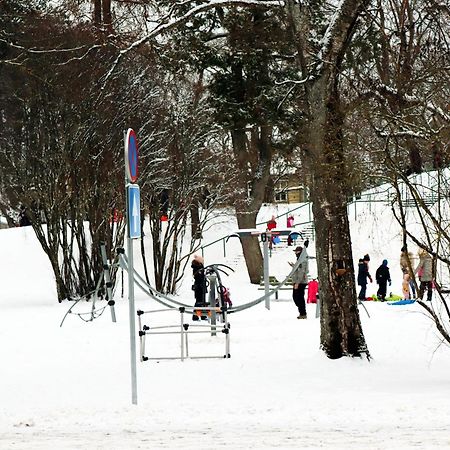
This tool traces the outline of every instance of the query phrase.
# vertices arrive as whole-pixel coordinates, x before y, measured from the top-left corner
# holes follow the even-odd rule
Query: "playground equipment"
[[[144,311],[140,310],[137,311],[139,328],[140,352],[140,361],[174,359],[179,359],[183,360],[189,358],[193,359],[218,358],[230,358],[230,324],[228,321],[226,307],[219,308],[213,307],[202,307],[202,313],[207,312],[219,314],[223,317],[223,323],[219,324],[207,323],[192,324],[185,321],[186,308],[180,306],[178,309],[174,308]],[[188,336],[192,334],[207,334],[216,335],[217,331],[221,331],[225,337],[225,347],[224,354],[220,355],[197,355],[193,356],[189,354],[189,345]],[[180,334],[180,356],[146,356],[146,336],[157,335],[172,335],[175,334]],[[162,313],[168,312],[179,312],[180,316],[180,321],[179,325],[163,325],[157,326],[143,325],[142,318],[143,314]]]
[[[196,308],[186,303],[181,302],[174,298],[159,292],[155,288],[148,284],[140,274],[133,270],[133,280],[135,285],[144,293],[162,305],[171,308],[177,308],[181,306],[187,308],[185,310],[193,313]],[[301,262],[297,261],[294,265],[291,271],[284,280],[271,290],[269,289],[264,295],[244,304],[227,308],[228,314],[239,312],[257,305],[263,301],[267,301],[268,297],[276,294],[288,281]],[[130,269],[128,263],[128,259],[124,253],[119,253],[119,265],[130,275]]]
[[[296,234],[300,234],[302,237],[307,238],[313,240],[315,239],[315,233],[312,218],[312,204],[309,202],[305,202],[299,206],[291,209],[279,215],[275,216],[275,219],[278,219],[284,216],[289,216],[295,211],[300,210],[304,208],[308,208],[308,221],[303,222],[295,224],[293,224],[293,228],[289,230],[295,234],[290,237],[292,237]],[[239,237],[239,233],[233,233],[233,234],[225,236],[203,245],[199,248],[199,252],[200,250],[203,257],[205,249],[222,241],[223,253],[224,259],[227,255],[226,250],[226,245],[228,241],[231,237]],[[268,223],[266,221],[256,223],[256,226],[264,226]],[[302,233],[298,232],[295,228],[301,226],[302,226]],[[262,232],[262,230],[260,229],[257,231]],[[286,233],[285,236],[286,236],[290,233]]]
[[[209,283],[209,302],[201,306],[190,306],[160,293],[150,286],[134,271],[133,282],[152,298],[164,306],[166,308],[146,311],[137,310],[139,330],[140,356],[141,361],[169,359],[179,359],[183,360],[187,358],[230,358],[230,325],[228,321],[228,308],[225,297],[226,288],[222,284],[220,273],[228,274],[225,269],[233,271],[233,269],[223,264],[213,264],[205,267],[205,273]],[[193,356],[189,355],[189,343],[188,336],[192,334],[209,333],[215,337],[219,330],[225,337],[225,351],[223,355],[202,355]],[[154,335],[173,335],[180,334],[180,356],[149,356],[145,355],[146,347],[146,337]],[[142,315],[147,314],[163,313],[178,311],[180,315],[180,324],[172,324],[155,326],[142,323]],[[184,314],[204,316],[208,318],[208,323],[191,324],[186,322]],[[130,268],[125,254],[120,250],[119,257],[122,266],[127,272]]]
[[[111,265],[108,261],[106,253],[106,247],[103,241],[100,245],[100,249],[103,266],[103,270],[94,290],[75,300],[64,316],[60,324],[61,328],[67,316],[70,314],[76,315],[85,322],[89,322],[101,316],[108,306],[110,307],[112,322],[116,322],[115,305],[113,290],[113,285],[111,280],[110,271]],[[74,308],[82,301],[88,302],[88,301],[92,300],[90,310],[85,312],[74,312]],[[108,304],[98,307],[97,303],[105,298]]]

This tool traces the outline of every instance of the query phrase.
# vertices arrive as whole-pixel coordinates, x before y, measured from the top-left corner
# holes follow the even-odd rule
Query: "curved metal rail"
[[[188,304],[180,302],[158,291],[144,280],[142,276],[134,270],[133,278],[137,286],[144,292],[165,306],[173,308],[182,306],[191,311],[198,309]],[[260,297],[245,304],[234,307],[227,308],[227,313],[232,313],[239,312],[252,307],[260,303],[272,295],[273,295],[286,284],[288,280],[303,261],[299,258],[294,265],[291,271],[283,281],[275,288]],[[119,263],[122,268],[128,272],[128,261],[125,254],[119,254]]]

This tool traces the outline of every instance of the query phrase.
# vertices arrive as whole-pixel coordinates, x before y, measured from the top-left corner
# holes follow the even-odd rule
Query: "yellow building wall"
[[[299,203],[303,200],[301,200],[300,190],[289,190],[288,193],[287,199],[288,203]]]

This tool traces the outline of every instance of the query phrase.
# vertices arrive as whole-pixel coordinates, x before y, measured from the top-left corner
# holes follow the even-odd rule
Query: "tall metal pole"
[[[128,288],[129,310],[130,334],[130,352],[131,374],[132,405],[133,404],[137,405],[137,378],[136,355],[136,337],[135,314],[134,287],[134,277],[133,254],[133,241],[129,236],[129,230],[128,232],[127,245],[128,263],[129,261],[128,270]]]
[[[136,334],[135,315],[134,282],[133,247],[133,243],[130,222],[130,189],[127,183],[130,181],[135,181],[130,174],[130,161],[129,148],[130,130],[134,136],[134,132],[130,129],[124,133],[125,173],[125,193],[126,203],[127,225],[127,241],[128,267],[128,289],[129,311],[130,358],[131,374],[131,382],[132,404],[137,405],[137,377],[136,354]],[[132,171],[137,177],[137,148],[131,149],[136,151],[134,162],[135,166]]]

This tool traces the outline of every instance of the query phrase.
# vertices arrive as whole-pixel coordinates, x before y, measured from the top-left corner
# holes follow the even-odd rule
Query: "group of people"
[[[413,298],[416,298],[416,291],[413,274],[417,275],[420,280],[418,297],[422,299],[426,290],[427,294],[427,301],[431,301],[432,297],[433,279],[433,261],[431,256],[425,249],[420,249],[418,254],[419,258],[419,262],[413,273],[414,256],[410,251],[409,253],[407,247],[401,247],[400,265],[403,273],[403,280],[402,287],[405,298],[409,298],[410,292],[412,292]]]
[[[426,290],[427,292],[427,300],[431,301],[432,297],[433,275],[433,266],[432,259],[429,253],[422,249],[419,252],[419,262],[416,268],[413,270],[414,258],[412,253],[408,251],[406,247],[401,248],[400,265],[403,274],[402,287],[403,299],[417,298],[416,293],[416,286],[413,275],[417,275],[420,280],[418,297],[422,299]],[[367,253],[358,263],[358,276],[357,280],[360,290],[358,297],[359,300],[365,300],[368,280],[371,284],[373,280],[369,271],[369,265],[370,257]],[[385,258],[376,271],[375,278],[378,285],[377,298],[382,301],[386,300],[387,288],[387,284],[391,285],[391,278],[387,260]]]
[[[266,231],[270,231],[276,228],[277,228],[277,224],[275,215],[272,215],[270,220],[267,223],[266,227]],[[293,228],[294,226],[294,216],[291,214],[287,216],[286,220],[286,224],[287,228]],[[278,243],[280,239],[276,236],[272,236],[272,238],[269,242],[269,248],[272,249],[273,243]],[[293,240],[290,234],[287,239],[287,245],[290,246],[293,244]]]
[[[427,290],[427,300],[431,301],[432,297],[433,277],[433,262],[429,253],[422,249],[419,252],[419,264],[413,269],[414,255],[403,246],[400,257],[400,266],[403,274],[402,289],[404,299],[416,298],[416,287],[413,274],[418,276],[420,282],[418,296],[422,299]],[[308,284],[309,267],[307,254],[308,240],[306,240],[303,247],[298,245],[294,251],[297,259],[297,263],[288,263],[292,266],[298,264],[292,275],[293,290],[292,294],[293,300],[298,310],[298,319],[307,319],[305,296],[305,291]],[[192,261],[191,267],[193,271],[194,283],[192,287],[195,298],[195,307],[205,306],[205,298],[207,290],[207,285],[203,258],[196,254]],[[384,259],[376,271],[375,276],[376,283],[378,284],[377,297],[380,301],[385,301],[387,293],[387,285],[391,286],[391,277],[387,259]],[[366,254],[358,263],[358,274],[357,281],[360,288],[358,300],[366,300],[367,284],[373,282],[369,269],[370,256]],[[207,317],[194,315],[192,320],[207,319]]]
[[[358,284],[361,288],[358,297],[359,300],[366,300],[366,292],[368,281],[369,280],[372,284],[373,280],[370,274],[369,269],[370,256],[367,253],[363,258],[359,260],[358,265],[358,276],[357,280]],[[384,259],[381,264],[376,271],[375,278],[377,283],[379,287],[377,293],[377,298],[384,302],[387,292],[387,285],[391,286],[391,280],[390,273],[388,265],[388,261]]]
[[[298,246],[294,250],[298,263],[296,270],[292,273],[293,291],[293,299],[299,313],[298,319],[307,319],[305,299],[305,291],[308,284],[308,274],[309,268],[307,251],[306,251],[309,241],[305,240],[304,247]],[[200,255],[195,255],[192,260],[191,267],[193,271],[194,284],[192,286],[194,293],[195,303],[195,307],[199,307],[200,312],[202,307],[206,305],[206,300],[207,284],[205,272],[204,261]],[[207,316],[203,314],[200,317],[195,313],[192,318],[195,321],[202,320],[206,320]],[[296,263],[290,263],[292,267]]]

